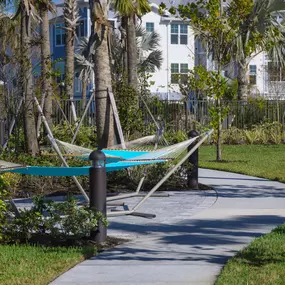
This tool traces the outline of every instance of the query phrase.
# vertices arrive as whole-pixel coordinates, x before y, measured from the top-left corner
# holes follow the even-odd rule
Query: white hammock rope
[[[198,139],[198,136],[188,140],[169,146],[153,151],[150,151],[149,153],[130,159],[133,160],[154,160],[161,159],[170,160],[175,159],[181,155],[187,148],[188,146]]]
[[[23,166],[24,165],[9,162],[1,160],[0,161],[0,171],[9,170],[17,169],[18,168],[22,168]]]
[[[126,146],[128,150],[148,150],[153,149],[154,144],[157,143],[164,143],[164,140],[160,137],[156,135],[152,135],[148,136],[137,139],[127,142],[125,142],[125,146]],[[56,141],[59,146],[64,153],[67,154],[76,156],[77,155],[79,156],[86,155],[90,154],[93,150],[85,147],[83,147],[69,143],[56,139]],[[120,150],[124,149],[122,144],[117,144],[106,149],[111,150]]]
[[[182,142],[169,146],[165,147],[152,151],[148,151],[148,153],[131,158],[130,161],[136,161],[157,160],[161,159],[166,160],[170,160],[175,159],[181,155],[187,148],[193,142],[198,139],[198,135],[197,137],[192,138]],[[73,155],[79,155],[84,157],[89,155],[92,151],[91,149],[86,148],[70,144],[70,143],[63,142],[59,140],[56,140],[57,144],[65,151],[63,152]],[[106,157],[112,157],[112,155],[107,154]],[[143,140],[141,141],[146,141],[146,138],[142,138]],[[149,135],[148,140],[150,137],[154,137]],[[133,151],[131,150],[123,150],[126,151]],[[115,150],[118,148],[114,149]]]

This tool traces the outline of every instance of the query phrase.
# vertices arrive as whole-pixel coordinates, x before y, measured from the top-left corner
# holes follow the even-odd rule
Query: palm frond
[[[76,0],[65,0],[64,3],[63,13],[65,22],[66,24],[66,29],[72,29],[74,32],[77,25],[78,20],[80,19],[77,2]]]
[[[121,15],[129,17],[133,15],[141,16],[151,11],[151,8],[149,4],[148,0],[115,0],[114,7],[116,12],[117,10]]]
[[[160,50],[155,50],[150,53],[149,54],[145,59],[140,62],[139,61],[138,67],[144,71],[147,72],[155,72],[156,69],[160,69],[163,61],[162,51]]]
[[[93,57],[95,50],[89,47],[95,44],[94,43],[91,36],[90,38],[84,37],[79,41],[75,55],[75,68],[76,72],[79,72],[79,77],[82,81],[83,79],[90,83],[91,80],[94,76],[94,62]]]

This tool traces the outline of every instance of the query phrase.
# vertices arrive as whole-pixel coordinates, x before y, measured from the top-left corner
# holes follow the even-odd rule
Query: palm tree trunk
[[[77,2],[74,0],[65,0],[64,7],[64,13],[66,32],[66,36],[65,53],[66,51],[65,60],[65,92],[66,96],[70,99],[71,103],[71,112],[73,121],[76,122],[77,118],[76,112],[74,104],[74,46],[76,26],[69,23],[75,21],[77,14]]]
[[[126,16],[122,16],[122,21],[121,23],[123,31],[122,38],[123,51],[122,58],[123,74],[127,75],[128,73],[128,61],[127,44],[127,36],[126,31],[127,33],[127,28],[128,18]]]
[[[127,50],[128,70],[128,82],[136,91],[138,87],[137,70],[137,53],[136,34],[136,30],[135,28],[136,16],[134,15],[128,18],[127,31]]]
[[[21,3],[22,8],[21,13],[21,52],[22,56],[21,67],[21,76],[23,96],[25,101],[24,108],[24,127],[27,150],[28,153],[34,156],[39,153],[39,148],[37,139],[35,119],[33,107],[33,99],[32,76],[32,65],[30,57],[31,53],[30,37],[31,35],[31,20],[27,13],[26,9],[22,2]]]
[[[237,63],[238,71],[237,79],[238,83],[238,100],[247,100],[248,92],[248,87],[249,83],[248,76],[248,64],[245,62],[247,61],[241,61]]]
[[[51,78],[49,75],[51,68],[51,62],[50,45],[49,26],[48,11],[44,5],[41,10],[41,20],[42,18],[41,27],[41,61],[42,67],[41,65],[42,81],[42,98],[44,101],[44,113],[50,128],[52,129],[52,95]]]
[[[92,33],[97,32],[98,38],[96,52],[94,57],[95,73],[95,89],[96,111],[97,140],[99,149],[110,146],[114,143],[114,129],[113,114],[110,102],[107,92],[107,88],[111,88],[111,74],[109,54],[108,39],[109,30],[108,25],[108,18],[107,18],[109,7],[109,0],[89,0],[92,23]]]

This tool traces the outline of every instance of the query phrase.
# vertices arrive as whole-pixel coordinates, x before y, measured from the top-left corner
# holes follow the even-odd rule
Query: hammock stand
[[[173,166],[167,173],[143,198],[130,210],[124,204],[120,204],[126,209],[122,211],[118,210],[112,210],[107,213],[107,216],[112,217],[112,216],[131,215],[138,216],[146,218],[151,218],[155,217],[155,215],[144,213],[137,212],[138,209],[145,203],[147,199],[151,197],[166,180],[186,161],[191,155],[208,137],[213,131],[213,129],[205,134],[202,138],[175,166]],[[108,202],[118,200],[139,196],[139,192],[137,189],[136,193],[130,194],[121,195],[113,197],[108,197],[107,200]],[[107,171],[113,171],[109,168],[113,165],[115,169],[118,168],[119,163],[121,168],[126,167],[126,164],[132,167],[132,160],[124,162],[125,161],[120,162],[107,164]],[[88,173],[89,167],[81,167],[81,169],[84,169],[86,175]],[[134,160],[133,165],[137,165],[138,160]],[[159,162],[164,162],[163,161],[155,160]],[[152,162],[145,162],[146,164]],[[57,167],[55,171],[58,172]],[[141,155],[142,158],[145,155]],[[70,172],[68,176],[71,176]],[[75,168],[75,170],[77,169],[79,168]]]
[[[126,215],[130,215],[139,216],[147,218],[154,218],[155,216],[156,215],[141,213],[137,212],[137,211],[149,197],[151,197],[158,189],[169,177],[173,175],[176,170],[191,156],[208,137],[210,135],[214,132],[211,129],[210,131],[206,133],[202,139],[181,159],[176,165],[172,167],[162,179],[149,191],[147,195],[140,200],[131,210],[118,211],[114,210],[106,214],[110,217],[115,216]]]

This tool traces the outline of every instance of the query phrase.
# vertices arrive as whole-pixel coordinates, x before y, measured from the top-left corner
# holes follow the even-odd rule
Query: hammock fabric
[[[29,175],[50,176],[54,176],[58,177],[63,176],[76,176],[89,175],[90,166],[76,167],[50,167],[30,166],[25,167],[9,170],[9,169],[3,172],[9,172]],[[114,163],[106,164],[106,171],[109,172],[116,171],[122,169],[136,166],[141,165],[145,165],[163,162],[166,160],[153,160],[151,161],[125,161]]]

